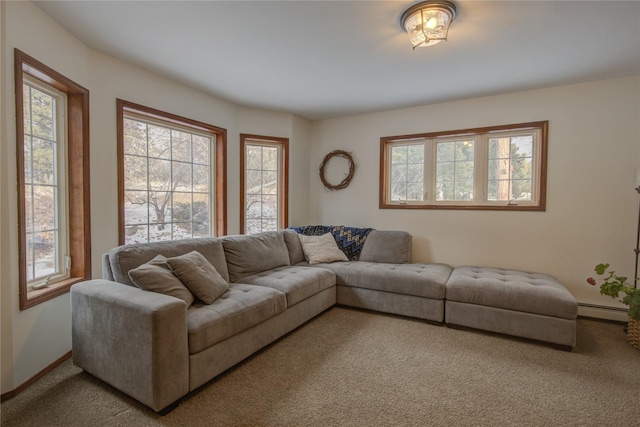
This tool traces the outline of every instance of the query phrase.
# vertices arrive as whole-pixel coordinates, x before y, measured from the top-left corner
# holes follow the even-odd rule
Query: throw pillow
[[[190,306],[194,300],[193,293],[174,275],[167,263],[166,258],[162,255],[158,255],[150,261],[128,272],[129,277],[135,285],[144,290],[165,294],[184,300]]]
[[[167,258],[167,263],[173,272],[186,286],[197,297],[206,304],[211,304],[222,295],[229,290],[229,285],[217,271],[201,253],[197,251],[193,251],[186,254],[175,257]]]
[[[299,237],[303,252],[307,261],[311,264],[326,263],[337,261],[348,261],[346,255],[339,249],[333,236],[330,232],[320,236],[308,236],[300,234]]]
[[[365,261],[383,263],[407,263],[411,262],[411,249],[412,237],[410,233],[402,231],[390,231],[374,230],[367,236],[365,244],[359,256],[359,261]]]

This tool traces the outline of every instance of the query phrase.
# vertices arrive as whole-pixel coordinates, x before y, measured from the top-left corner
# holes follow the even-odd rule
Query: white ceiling
[[[242,105],[294,113],[310,119],[321,119],[608,78],[640,74],[640,1],[455,1],[458,13],[450,28],[449,41],[413,51],[399,23],[399,16],[413,1],[325,1],[37,1],[36,5],[90,47],[201,90]]]

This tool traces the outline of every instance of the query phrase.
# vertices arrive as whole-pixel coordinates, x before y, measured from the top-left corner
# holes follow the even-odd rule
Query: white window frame
[[[27,282],[28,292],[68,279],[70,275],[70,267],[69,244],[70,240],[69,231],[69,198],[67,189],[68,167],[68,148],[66,112],[67,108],[67,95],[52,86],[37,79],[23,72],[23,92],[26,85],[52,97],[55,101],[53,114],[55,128],[54,132],[55,154],[54,184],[56,195],[56,211],[54,215],[54,224],[55,230],[50,230],[57,233],[55,252],[55,273],[35,277],[35,267],[29,275],[33,276]],[[25,145],[27,137],[39,137],[24,131]],[[31,103],[29,109],[23,114],[32,114]],[[25,236],[34,232],[25,229]],[[25,215],[32,215],[33,212],[26,212]],[[31,247],[25,250],[32,251]],[[35,223],[32,218],[31,224]]]
[[[406,135],[395,137],[381,137],[380,200],[380,208],[400,209],[405,208],[430,209],[531,210],[545,211],[546,202],[546,161],[548,121],[483,128],[427,134]],[[492,201],[488,199],[489,173],[489,140],[498,137],[515,137],[533,135],[532,170],[532,185],[531,200]],[[473,200],[437,200],[436,175],[437,143],[462,141],[465,140],[474,140],[474,173]],[[407,145],[423,145],[425,150],[424,159],[424,192],[422,200],[392,200],[392,148]]]
[[[427,174],[425,165],[430,163],[429,159],[431,154],[428,145],[427,140],[423,138],[419,138],[417,139],[411,139],[394,141],[387,146],[388,169],[389,173],[389,180],[387,200],[391,200],[392,203],[403,205],[419,205],[424,203],[428,195],[426,178]],[[392,162],[392,149],[398,147],[417,147],[420,146],[423,148],[423,184],[422,199],[418,200],[408,199],[404,200],[400,199],[392,200],[392,188],[393,184],[391,181],[391,174],[393,173]],[[410,163],[406,163],[407,167]],[[406,179],[405,182],[409,182]]]
[[[118,186],[118,218],[119,244],[125,244],[125,196],[124,129],[125,115],[135,115],[143,117],[145,121],[153,120],[162,123],[163,127],[183,128],[190,133],[203,133],[208,136],[214,136],[211,140],[210,153],[213,157],[210,159],[209,172],[210,186],[209,190],[210,216],[209,235],[214,236],[227,235],[227,189],[226,162],[227,152],[226,148],[227,130],[223,128],[199,121],[120,99],[116,99]]]
[[[214,168],[216,162],[215,153],[217,135],[212,133],[205,132],[192,128],[160,119],[148,117],[134,112],[125,111],[123,114],[123,120],[131,120],[154,126],[191,134],[204,137],[209,139],[209,160],[208,201],[208,207],[207,205],[209,219],[208,224],[209,231],[208,236],[213,236],[214,225],[216,222],[214,205],[215,203],[215,190],[216,186]],[[153,242],[159,240],[151,240],[149,229],[147,229],[147,242]],[[147,162],[152,159],[147,152],[146,156],[135,156],[147,158]],[[191,162],[176,161],[180,163],[187,163],[193,166],[198,164]],[[149,175],[147,171],[147,193],[151,192],[148,186]],[[149,223],[141,224],[151,228],[155,223]],[[176,240],[172,231],[170,240]],[[124,156],[131,155],[123,152],[123,163],[124,161]],[[173,166],[174,161],[171,157],[169,160]],[[191,194],[199,194],[192,189]],[[173,224],[173,221],[169,221],[168,224]],[[193,224],[193,217],[190,222]],[[124,192],[128,191],[125,187]],[[150,220],[149,215],[146,219]],[[173,190],[168,192],[174,193]]]
[[[482,161],[481,144],[477,135],[463,135],[452,137],[441,137],[429,140],[430,146],[430,154],[429,159],[425,161],[425,168],[431,171],[430,181],[425,186],[429,192],[427,202],[436,205],[459,205],[464,206],[469,205],[473,205],[477,203],[477,195],[480,194],[479,187],[482,183],[481,178],[483,171],[479,169],[479,165]],[[436,192],[437,156],[437,143],[444,143],[466,141],[471,140],[474,142],[474,172],[473,176],[474,180],[473,191],[474,198],[467,201],[443,200],[437,200]]]
[[[538,204],[541,196],[541,179],[542,161],[540,160],[542,149],[542,133],[541,129],[535,128],[533,129],[526,129],[511,131],[502,131],[490,132],[484,135],[483,154],[484,166],[483,196],[483,201],[487,204],[515,206],[534,206]],[[489,183],[488,176],[489,164],[488,152],[490,139],[498,137],[507,137],[511,138],[521,136],[529,136],[530,134],[533,138],[532,157],[531,184],[532,186],[532,196],[530,201],[513,199],[506,201],[492,201],[488,200],[489,189],[488,188]],[[509,180],[511,186],[512,180]],[[511,194],[511,188],[508,193]]]
[[[287,228],[288,194],[288,139],[275,137],[242,134],[240,135],[241,145],[241,163],[240,167],[241,175],[241,198],[240,221],[240,233],[248,233],[247,226],[248,219],[246,215],[247,193],[247,146],[277,148],[277,191],[276,195],[277,205],[276,229]],[[261,226],[261,232],[266,230]]]

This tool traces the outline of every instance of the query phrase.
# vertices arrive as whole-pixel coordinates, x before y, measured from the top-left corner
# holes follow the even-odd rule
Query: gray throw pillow
[[[359,261],[363,261],[383,263],[411,263],[411,255],[412,237],[410,233],[403,231],[389,231],[373,230],[367,237],[359,257]]]
[[[157,255],[153,259],[128,272],[129,276],[135,285],[144,290],[160,293],[178,298],[184,300],[189,305],[193,304],[194,298],[191,292],[171,270],[166,261],[166,258],[162,255]]]
[[[175,257],[167,258],[167,263],[173,272],[192,293],[202,301],[207,304],[211,304],[218,298],[229,290],[229,285],[205,257],[199,251],[193,251],[186,254]]]
[[[338,247],[334,237],[331,233],[327,233],[321,236],[308,236],[301,234],[298,236],[306,259],[311,265],[321,263],[328,263],[336,261],[348,261],[347,257]]]

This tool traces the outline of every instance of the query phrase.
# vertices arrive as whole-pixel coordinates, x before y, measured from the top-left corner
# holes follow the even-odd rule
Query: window
[[[15,64],[16,108],[18,120],[16,124],[17,144],[19,242],[19,264],[20,308],[25,309],[66,292],[73,283],[91,277],[90,252],[89,157],[89,91],[24,53],[16,49],[14,53]]]
[[[243,196],[241,203],[241,233],[251,234],[268,231],[273,231],[287,226],[288,197],[288,139],[241,134],[240,138],[241,142],[241,192]]]
[[[501,210],[545,210],[546,180],[547,122],[540,122],[434,133],[381,138],[380,208],[484,209]]]
[[[69,278],[66,259],[68,255],[68,241],[67,226],[68,218],[66,194],[66,183],[67,167],[65,155],[66,151],[66,132],[64,120],[66,105],[66,95],[52,87],[25,76],[23,86],[24,118],[24,184],[26,249],[27,269],[26,273],[28,282],[37,287],[41,283]]]
[[[226,131],[220,128],[117,99],[118,120],[119,176],[120,199],[119,203],[120,243],[125,244],[202,237],[226,233],[225,211],[224,166]]]

